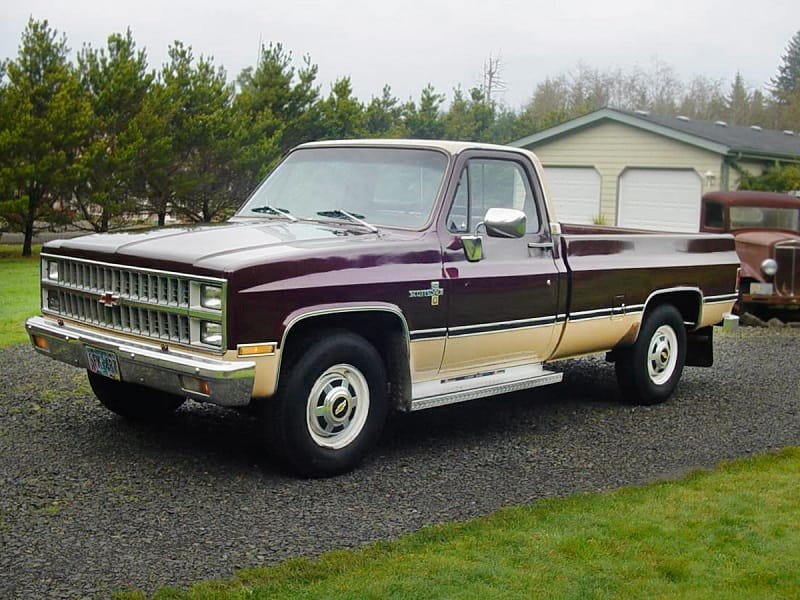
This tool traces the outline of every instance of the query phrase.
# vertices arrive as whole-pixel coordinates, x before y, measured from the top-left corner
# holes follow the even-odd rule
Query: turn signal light
[[[43,336],[36,335],[32,336],[34,345],[38,348],[45,351],[49,351],[49,345],[47,339]]]
[[[238,347],[238,357],[248,356],[265,355],[274,353],[275,349],[275,344],[254,344],[252,345],[244,345]]]
[[[210,394],[210,387],[208,381],[190,376],[181,376],[181,383],[184,390],[209,396]]]

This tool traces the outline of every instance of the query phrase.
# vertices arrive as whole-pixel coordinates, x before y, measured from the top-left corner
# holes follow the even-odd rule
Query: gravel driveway
[[[234,569],[272,563],[293,555],[309,555],[402,535],[428,524],[483,515],[502,506],[532,502],[542,497],[598,490],[679,475],[692,468],[789,445],[800,445],[800,330],[744,329],[716,338],[716,365],[710,369],[687,368],[675,397],[656,408],[619,405],[612,366],[597,357],[564,363],[565,379],[560,385],[393,418],[375,455],[355,473],[328,480],[299,480],[284,476],[260,447],[258,422],[237,413],[198,404],[187,404],[171,419],[156,426],[128,424],[97,404],[81,371],[40,357],[23,344],[0,352],[0,598],[108,597],[112,590],[137,588],[150,592],[162,585],[187,585],[200,579],[228,577]]]

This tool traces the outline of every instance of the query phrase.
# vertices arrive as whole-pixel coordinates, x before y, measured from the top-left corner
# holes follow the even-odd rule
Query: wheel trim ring
[[[341,449],[352,443],[361,433],[366,423],[369,412],[370,397],[368,383],[363,373],[352,365],[344,364],[337,364],[325,370],[316,380],[310,391],[307,399],[306,422],[309,435],[318,446],[331,449]]]
[[[668,325],[661,325],[653,334],[648,345],[647,364],[649,378],[655,385],[662,385],[670,379],[676,368],[678,356],[678,344],[677,335],[672,327]]]

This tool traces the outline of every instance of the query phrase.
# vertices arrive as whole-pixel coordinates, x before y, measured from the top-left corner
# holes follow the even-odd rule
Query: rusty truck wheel
[[[106,408],[123,417],[135,420],[154,420],[172,413],[185,402],[185,398],[177,395],[144,387],[133,383],[118,381],[87,371],[89,382],[94,394]]]
[[[676,308],[670,305],[660,305],[646,315],[637,339],[632,347],[617,350],[616,355],[615,370],[623,397],[627,402],[645,405],[657,404],[666,401],[674,391],[681,376],[686,356],[686,332],[682,317]]]
[[[262,412],[272,445],[286,465],[293,471],[304,476],[317,477],[331,476],[351,470],[358,465],[376,441],[382,429],[387,413],[386,376],[381,356],[367,340],[353,333],[337,330],[316,338],[305,351],[288,358],[283,370],[276,400],[263,403]]]

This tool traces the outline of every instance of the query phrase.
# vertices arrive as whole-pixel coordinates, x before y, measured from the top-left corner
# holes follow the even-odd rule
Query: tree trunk
[[[33,225],[32,221],[25,223],[24,238],[22,253],[22,257],[27,257],[31,256],[32,252]]]
[[[27,213],[25,218],[24,237],[22,253],[22,257],[29,257],[32,253],[32,240],[34,231],[34,227],[37,209],[41,199],[36,198],[36,194],[29,190],[28,207]]]

